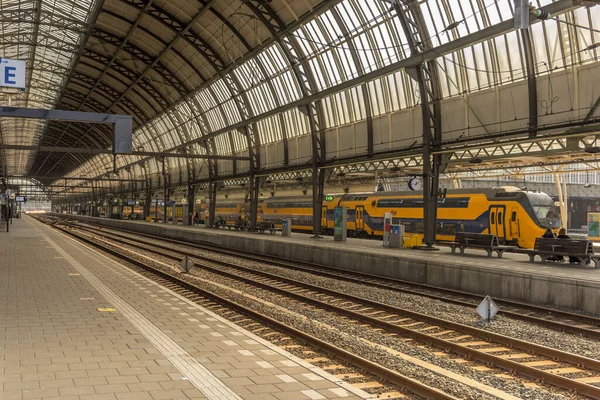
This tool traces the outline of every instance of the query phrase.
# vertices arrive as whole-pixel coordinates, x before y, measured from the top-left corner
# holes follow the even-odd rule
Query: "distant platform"
[[[0,232],[0,399],[122,400],[197,399],[223,400],[250,399],[356,399],[371,398],[367,393],[300,359],[212,312],[106,257],[63,234],[26,216],[12,221],[10,233]]]
[[[529,262],[526,255],[505,253],[502,259],[486,257],[486,252],[468,248],[463,255],[452,255],[449,248],[442,246],[436,251],[383,248],[381,240],[349,239],[345,242],[335,242],[332,237],[325,236],[321,239],[312,239],[309,234],[293,233],[291,237],[283,237],[279,234],[250,233],[225,229],[208,229],[201,225],[195,227],[139,221],[125,221],[61,214],[53,214],[99,225],[117,227],[172,238],[207,242],[230,248],[330,266],[350,270],[364,272],[447,288],[462,290],[535,304],[564,307],[600,314],[600,269],[555,263]]]

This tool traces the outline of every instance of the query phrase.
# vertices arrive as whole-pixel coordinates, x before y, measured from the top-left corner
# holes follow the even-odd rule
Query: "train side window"
[[[511,215],[511,218],[512,222],[515,222],[517,218],[517,212],[515,211],[513,211]]]
[[[493,225],[495,222],[495,212],[492,212],[490,217],[490,221]]]
[[[412,222],[401,222],[401,223],[405,228],[405,232],[414,232]]]
[[[442,234],[451,236],[456,234],[456,224],[452,223],[447,223],[443,225]]]
[[[501,225],[502,223],[502,212],[498,212],[498,224]]]
[[[460,231],[461,232],[465,232],[465,224],[463,223],[461,223],[459,227]]]
[[[415,232],[418,233],[424,233],[424,223],[422,222],[416,222],[415,225]]]

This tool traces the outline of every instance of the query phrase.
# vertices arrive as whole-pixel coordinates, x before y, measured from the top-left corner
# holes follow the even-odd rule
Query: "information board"
[[[4,58],[0,58],[0,86],[18,89],[25,89],[26,73],[26,62],[21,60],[13,60]]]
[[[600,240],[600,213],[588,213],[588,239],[591,240]]]
[[[383,226],[384,224],[383,241],[383,246],[388,248],[390,244],[389,240],[390,232],[390,227],[392,223],[392,214],[387,212],[384,215]]]
[[[347,207],[334,207],[334,241],[345,241],[347,237]]]
[[[24,203],[28,201],[27,200],[26,196],[16,196],[15,199],[16,202]]]

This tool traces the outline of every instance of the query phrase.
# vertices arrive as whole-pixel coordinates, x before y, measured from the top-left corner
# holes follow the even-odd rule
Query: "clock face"
[[[423,183],[421,179],[417,177],[410,179],[408,183],[409,189],[413,191],[418,191],[422,190],[423,186]]]

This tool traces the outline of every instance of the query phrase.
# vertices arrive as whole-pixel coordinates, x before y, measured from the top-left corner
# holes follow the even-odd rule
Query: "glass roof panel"
[[[195,106],[188,100],[177,105],[177,127],[148,123],[141,142],[150,143],[164,150],[183,142],[184,131],[193,139],[207,133],[223,131],[215,137],[219,154],[243,150],[247,144],[232,127],[242,121],[239,105],[247,100],[251,116],[270,112],[278,107],[301,99],[302,93],[296,74],[280,45],[276,43],[266,47],[251,58],[243,59],[227,73],[240,84],[242,93],[235,101],[231,93],[238,93],[237,88],[229,88],[227,82],[231,79],[214,78],[194,95]],[[380,0],[343,0],[327,11],[302,24],[287,35],[300,46],[300,61],[306,63],[318,90],[328,89],[366,73],[376,71],[409,57],[410,50],[398,16],[389,2]],[[443,99],[524,80],[526,76],[525,60],[520,31],[511,31],[496,37],[486,38],[475,44],[438,57],[434,61],[440,77]],[[580,8],[556,18],[572,25],[551,20],[533,24],[530,30],[532,39],[536,72],[543,75],[580,63],[598,61],[600,49],[592,47],[600,41],[600,34],[590,29],[600,29],[600,7]],[[436,48],[513,18],[513,2],[509,0],[421,0],[415,3],[425,27],[421,36],[426,45]],[[367,106],[375,116],[417,106],[420,102],[419,86],[404,71],[399,70],[366,83],[370,104],[366,104],[361,86],[347,87],[320,100],[324,111],[323,126],[331,128],[365,119]],[[255,125],[263,145],[283,139],[283,127],[288,138],[309,134],[310,130],[307,117],[296,108],[264,118]],[[539,7],[558,1],[538,0],[534,4]],[[165,134],[164,144],[158,141]]]

